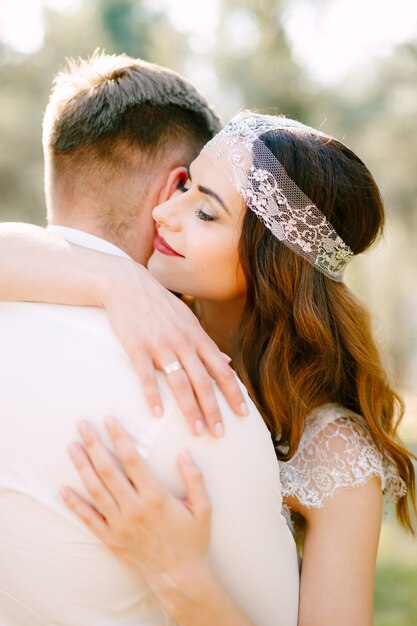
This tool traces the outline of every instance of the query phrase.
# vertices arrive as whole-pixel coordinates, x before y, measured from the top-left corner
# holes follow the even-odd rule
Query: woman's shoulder
[[[405,493],[405,486],[392,460],[381,452],[374,441],[366,421],[362,416],[338,404],[327,404],[312,411],[306,418],[305,427],[297,451],[289,461],[279,463],[283,497],[294,498],[305,507],[322,507],[342,489],[358,487],[367,483],[374,476],[380,479],[382,490],[387,500],[395,501]]]
[[[313,410],[305,417],[305,426],[302,438],[304,441],[312,437],[319,435],[326,440],[328,437],[333,438],[334,434],[338,432],[341,427],[349,430],[358,431],[370,437],[369,429],[363,416],[337,403],[328,403]]]

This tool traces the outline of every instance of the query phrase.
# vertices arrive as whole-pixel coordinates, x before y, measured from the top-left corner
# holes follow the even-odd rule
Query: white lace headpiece
[[[335,281],[341,281],[344,269],[353,255],[352,250],[342,240],[324,215],[287,174],[284,168],[260,137],[263,133],[288,128],[296,128],[309,133],[326,136],[320,132],[296,121],[280,117],[244,112],[237,115],[211,140],[207,143],[203,150],[211,148],[210,153],[218,166],[227,163],[225,169],[230,175],[233,184],[249,208],[263,221],[265,225],[276,237],[297,254],[303,257],[320,271]]]

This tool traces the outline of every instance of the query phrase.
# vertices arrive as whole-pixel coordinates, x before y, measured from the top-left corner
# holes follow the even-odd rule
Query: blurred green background
[[[190,78],[226,120],[240,108],[251,107],[270,113],[280,112],[326,131],[347,143],[371,167],[386,202],[388,220],[385,238],[370,254],[355,259],[348,271],[347,281],[374,312],[378,337],[392,373],[408,404],[401,432],[408,445],[417,453],[417,3],[413,0],[396,0],[395,5],[384,0],[161,0],[2,0],[0,6],[0,220],[27,221],[44,224],[41,137],[42,114],[46,105],[53,76],[64,64],[66,56],[88,56],[97,47],[110,52],[124,52],[172,67]],[[383,527],[378,563],[375,598],[377,626],[415,626],[417,622],[417,540],[403,533],[389,515]]]

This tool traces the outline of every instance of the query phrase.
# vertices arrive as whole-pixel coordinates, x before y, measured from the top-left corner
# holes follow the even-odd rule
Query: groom
[[[228,431],[224,438],[193,437],[167,383],[169,375],[158,378],[165,410],[163,418],[155,418],[148,409],[135,374],[125,354],[111,330],[105,313],[99,309],[23,303],[2,303],[0,309],[0,624],[11,626],[57,624],[72,626],[121,626],[129,624],[160,626],[170,623],[154,593],[140,579],[94,538],[63,504],[57,494],[61,485],[69,484],[88,497],[65,451],[76,435],[76,420],[88,417],[106,440],[102,425],[104,415],[117,415],[147,455],[152,470],[180,497],[184,490],[176,468],[178,456],[184,448],[190,449],[205,476],[214,508],[210,559],[224,587],[258,625],[280,623],[276,596],[286,574],[279,568],[283,520],[280,514],[279,481],[269,435],[259,415],[243,389],[251,416],[239,421],[220,393],[215,393]],[[220,126],[218,118],[190,84],[171,70],[123,56],[96,55],[90,59],[71,64],[68,71],[58,75],[45,115],[44,136],[46,193],[50,230],[70,242],[145,264],[152,250],[154,231],[151,209],[171,196],[184,175],[184,169]]]

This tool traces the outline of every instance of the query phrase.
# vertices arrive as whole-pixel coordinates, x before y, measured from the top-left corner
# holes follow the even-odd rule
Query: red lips
[[[161,253],[167,255],[172,256],[176,256],[184,258],[183,255],[182,255],[177,252],[172,248],[169,245],[159,234],[157,234],[154,240],[154,248]]]

